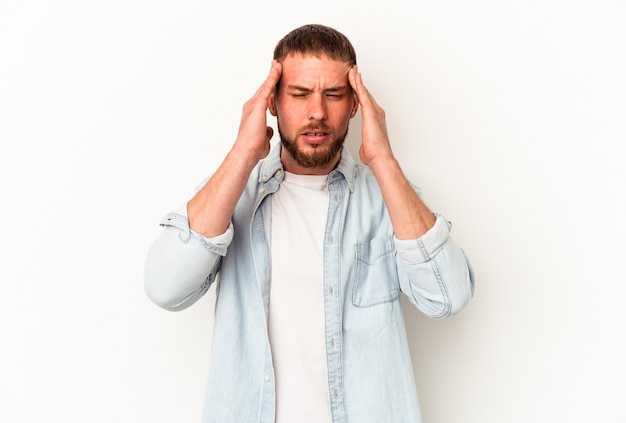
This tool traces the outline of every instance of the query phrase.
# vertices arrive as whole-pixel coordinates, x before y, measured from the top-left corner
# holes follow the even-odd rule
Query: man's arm
[[[274,61],[268,77],[250,100],[245,104],[237,138],[232,148],[221,165],[209,180],[187,204],[185,209],[170,214],[161,222],[165,228],[150,248],[145,267],[145,291],[149,298],[158,305],[169,310],[181,310],[196,302],[209,289],[221,267],[221,258],[225,255],[233,235],[232,229],[228,229],[233,212],[252,170],[259,160],[268,154],[273,130],[265,124],[268,100],[281,74],[281,65]]]
[[[384,110],[377,103],[364,86],[361,75],[355,65],[349,72],[349,80],[356,94],[361,107],[362,121],[362,143],[359,150],[361,161],[371,169],[378,182],[393,225],[396,238],[401,239],[414,239],[422,236],[434,225],[436,218],[419,197],[407,180],[392,152],[387,132]]]
[[[256,164],[269,153],[273,129],[267,125],[266,114],[269,99],[281,75],[281,66],[277,61],[273,61],[269,75],[251,99],[245,103],[237,138],[232,148],[221,165],[209,180],[188,203],[187,209],[190,227],[195,231],[207,237],[211,237],[224,233],[228,226],[236,205],[244,189],[250,173]]]
[[[474,278],[470,263],[461,248],[457,246],[449,236],[449,223],[442,217],[436,217],[422,201],[404,175],[392,153],[387,133],[384,110],[378,105],[363,84],[361,76],[356,67],[349,70],[349,80],[360,103],[363,120],[362,143],[359,151],[362,162],[371,169],[379,185],[393,225],[399,262],[403,268],[400,277],[401,289],[416,307],[432,318],[442,318],[460,311],[473,296]]]

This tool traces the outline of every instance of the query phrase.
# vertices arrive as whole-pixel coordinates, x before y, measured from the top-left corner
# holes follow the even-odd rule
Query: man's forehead
[[[309,53],[292,53],[287,56],[281,61],[284,67],[286,65],[288,66],[293,64],[310,63],[325,64],[332,65],[345,68],[346,70],[350,68],[349,62],[341,60],[334,59],[324,53],[317,54]]]
[[[312,55],[291,55],[284,59],[282,64],[283,70],[283,80],[286,81],[296,80],[301,81],[317,81],[322,79],[328,82],[333,81],[334,84],[343,84],[347,83],[347,76],[350,65],[346,62],[332,59],[325,55],[319,57]]]

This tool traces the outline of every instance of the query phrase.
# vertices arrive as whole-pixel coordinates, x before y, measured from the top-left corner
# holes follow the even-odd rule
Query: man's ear
[[[271,115],[276,117],[277,115],[277,111],[275,101],[275,89],[270,95],[269,99],[268,100],[268,109]]]
[[[350,118],[353,118],[356,114],[358,110],[359,104],[358,97],[356,93],[356,92],[353,91],[353,107],[351,113]]]

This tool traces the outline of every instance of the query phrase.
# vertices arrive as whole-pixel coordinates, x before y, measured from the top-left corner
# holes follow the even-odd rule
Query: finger
[[[359,98],[362,91],[362,79],[360,82],[357,78],[359,74],[357,65],[353,65],[349,70],[348,75],[349,82],[353,90],[356,94],[358,99]]]
[[[259,96],[264,99],[268,99],[270,95],[273,91],[281,76],[282,72],[282,66],[277,60],[273,60],[269,75],[267,77],[263,83],[259,88],[255,94],[255,96]]]
[[[375,101],[365,86],[362,79],[362,74],[358,71],[358,67],[355,65],[352,71],[352,79],[351,83],[357,95],[360,105],[366,107],[376,105]]]
[[[353,76],[354,80],[354,85],[355,89],[359,95],[367,94],[367,91],[363,83],[362,76],[362,75],[359,71],[358,66],[355,65],[354,68]]]

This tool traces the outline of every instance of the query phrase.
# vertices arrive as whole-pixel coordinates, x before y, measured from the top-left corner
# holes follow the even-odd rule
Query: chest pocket
[[[369,307],[395,301],[399,298],[399,284],[393,236],[386,236],[373,239],[370,243],[356,243],[356,263],[352,288],[352,301],[354,306],[361,307]]]

